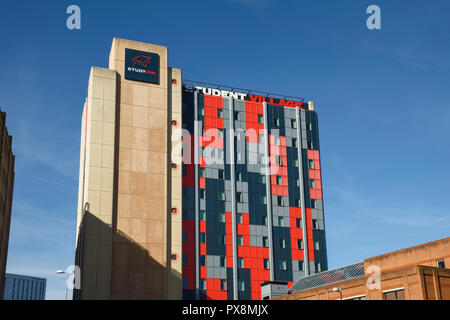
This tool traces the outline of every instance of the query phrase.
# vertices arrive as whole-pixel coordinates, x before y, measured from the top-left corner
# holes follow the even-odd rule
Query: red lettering
[[[254,95],[249,94],[249,97],[252,102],[257,102],[258,97],[256,96],[252,96]]]

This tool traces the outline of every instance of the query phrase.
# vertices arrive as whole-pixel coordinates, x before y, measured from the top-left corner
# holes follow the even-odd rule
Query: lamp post
[[[68,273],[62,270],[58,270],[57,269],[56,274],[64,274],[66,275],[65,288],[65,300],[67,300],[67,296],[68,292],[67,291],[67,287]]]
[[[334,292],[339,292],[340,294],[340,300],[343,300],[342,295],[342,290],[339,288],[336,287],[331,290]]]

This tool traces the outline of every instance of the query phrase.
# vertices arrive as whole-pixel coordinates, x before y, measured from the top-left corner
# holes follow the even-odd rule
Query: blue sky
[[[450,224],[450,160],[450,25],[448,1],[297,1],[251,0],[145,1],[5,1],[0,2],[0,108],[7,113],[7,124],[16,157],[16,174],[9,254],[7,272],[48,277],[47,299],[64,299],[64,279],[54,274],[57,269],[64,269],[74,261],[76,210],[82,104],[86,96],[90,66],[107,67],[110,46],[114,36],[169,46],[169,65],[183,68],[184,78],[303,97],[314,100],[319,117],[328,255],[330,268],[346,265],[386,252],[449,236]],[[66,29],[66,7],[72,4],[81,6],[82,28],[79,32]],[[366,29],[366,9],[371,3],[381,6],[382,29],[373,31]]]

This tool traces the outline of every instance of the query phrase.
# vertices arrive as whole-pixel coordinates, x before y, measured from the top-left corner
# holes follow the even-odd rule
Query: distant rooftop
[[[364,262],[354,264],[334,269],[319,273],[302,278],[293,284],[289,289],[292,293],[336,283],[347,280],[361,277],[365,276],[364,269]]]

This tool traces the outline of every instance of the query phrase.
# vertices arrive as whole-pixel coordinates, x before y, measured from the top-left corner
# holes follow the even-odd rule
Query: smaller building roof
[[[297,292],[318,287],[331,284],[336,283],[347,280],[361,277],[365,276],[364,267],[364,262],[358,263],[326,271],[312,275],[302,278],[293,284],[289,289],[290,292]]]

